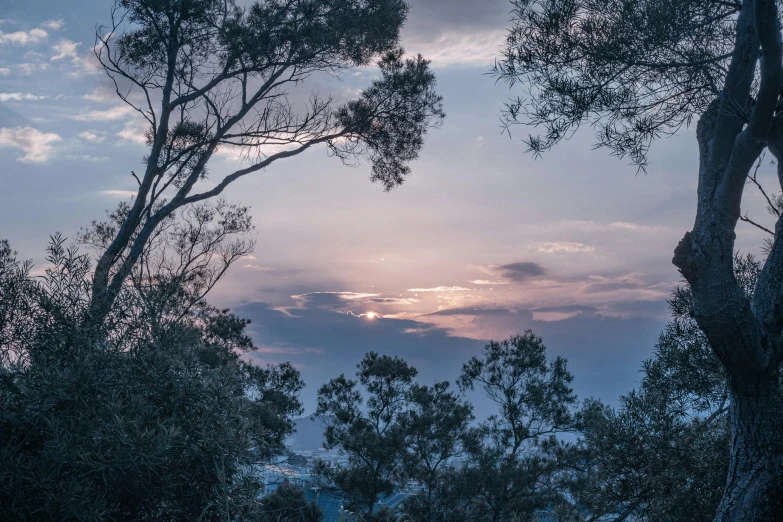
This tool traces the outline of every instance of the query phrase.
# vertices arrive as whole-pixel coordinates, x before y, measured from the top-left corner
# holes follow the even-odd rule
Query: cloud
[[[128,122],[127,122],[121,131],[116,134],[124,141],[145,145],[147,144],[146,133],[148,129],[148,123],[143,118],[138,117]]]
[[[510,9],[509,0],[411,0],[411,13],[406,29],[416,34],[436,33],[445,30],[461,30],[465,32],[471,32],[485,28],[505,27]]]
[[[115,101],[117,100],[117,95],[115,90],[106,86],[99,86],[94,89],[90,94],[83,95],[82,98],[92,101],[105,103]]]
[[[51,144],[59,141],[63,138],[54,133],[43,133],[32,127],[19,127],[17,128],[0,128],[0,146],[18,148],[24,151],[25,155],[19,158],[18,161],[36,163],[42,163],[48,160],[53,148]]]
[[[21,63],[16,65],[21,71],[23,75],[28,76],[32,74],[37,69],[46,69],[46,64],[25,63]]]
[[[252,264],[248,263],[248,264],[243,265],[243,268],[252,269],[252,270],[261,271],[272,271],[273,269],[269,267],[261,266],[262,265]]]
[[[106,110],[98,111],[92,111],[74,116],[74,119],[82,121],[110,121],[124,118],[135,112],[132,107],[125,105],[121,105]]]
[[[15,101],[34,101],[41,100],[46,98],[46,96],[39,96],[28,93],[20,93],[16,92],[14,93],[0,93],[0,102]]]
[[[532,311],[534,321],[547,322],[552,322],[563,321],[574,317],[583,312],[579,311]]]
[[[1,67],[3,68],[0,68],[0,76],[6,76],[10,74],[10,69],[5,67]]]
[[[419,302],[419,299],[411,298],[393,298],[376,297],[368,300],[373,303],[388,304],[411,305]]]
[[[470,283],[478,285],[504,285],[509,284],[509,283],[505,281],[495,280],[484,280],[478,279],[480,280],[473,280],[469,281]]]
[[[0,30],[0,44],[10,44],[23,46],[36,43],[44,39],[48,36],[47,32],[41,29],[37,28],[27,32],[23,31],[19,31],[11,33],[5,33]]]
[[[520,282],[538,276],[546,275],[546,270],[538,264],[533,262],[519,262],[502,265],[493,265],[488,268],[492,271],[505,279],[516,282]]]
[[[58,30],[62,28],[65,24],[65,20],[61,19],[56,19],[58,20],[50,20],[43,23],[42,26],[48,29],[53,30]]]
[[[427,59],[431,61],[433,67],[445,67],[457,65],[482,67],[487,69],[491,68],[502,47],[506,33],[505,29],[494,29],[476,32],[449,31],[438,34],[435,38],[430,38],[425,35],[417,35],[404,40],[405,47],[409,52],[423,55]]]
[[[436,286],[438,287],[426,288],[414,288],[408,289],[408,292],[451,292],[464,291],[468,291],[471,289],[458,286]]]
[[[648,231],[655,230],[657,227],[628,222],[613,222],[609,224],[610,227],[615,228],[637,231]]]
[[[100,143],[104,141],[105,137],[96,134],[88,131],[85,131],[78,134],[79,137],[87,141],[96,143]]]
[[[547,253],[585,253],[594,252],[595,248],[579,242],[547,242],[530,246],[540,252]]]
[[[596,231],[622,231],[651,232],[659,231],[665,227],[653,225],[645,225],[637,223],[619,221],[608,223],[600,223],[589,220],[578,220],[574,221],[566,221],[562,223],[569,228],[578,228],[583,230]]]
[[[462,365],[479,352],[486,338],[502,339],[530,328],[544,339],[550,354],[567,357],[576,376],[575,385],[580,396],[600,396],[610,401],[634,386],[639,362],[648,355],[666,319],[650,317],[619,318],[605,316],[588,307],[566,307],[535,310],[469,307],[456,310],[446,310],[413,319],[383,316],[383,320],[369,320],[311,305],[297,310],[295,315],[288,314],[268,304],[256,302],[239,307],[236,313],[251,320],[250,330],[256,343],[265,350],[253,357],[269,362],[290,361],[299,367],[308,386],[302,397],[310,408],[314,406],[318,387],[329,379],[351,371],[368,350],[401,357],[420,370],[422,380],[443,379],[452,381],[458,377]],[[467,323],[483,334],[477,337],[473,331],[468,338],[457,326]],[[557,321],[557,313],[572,316]]]
[[[367,293],[344,291],[322,291],[320,292],[313,292],[291,296],[292,299],[300,302],[300,305],[308,305],[325,306],[329,307],[342,305],[348,302],[363,300],[380,296],[380,294],[374,293]]]
[[[79,68],[75,68],[70,74],[74,77],[80,77],[88,75],[96,75],[100,73],[102,69],[100,62],[95,55],[95,52],[99,52],[104,44],[99,44],[89,49],[89,51],[85,53],[79,61],[81,66]]]
[[[617,278],[611,279],[601,276],[590,276],[590,280],[595,281],[584,286],[580,293],[589,294],[609,292],[620,290],[645,288],[649,285],[643,280],[638,277],[638,274],[630,274]]]
[[[54,61],[66,59],[70,59],[72,62],[76,63],[80,62],[80,58],[77,52],[77,48],[79,43],[64,39],[57,44],[51,47],[57,53],[50,58],[50,61]]]
[[[237,308],[236,313],[253,321],[249,327],[255,341],[259,346],[285,348],[277,353],[258,354],[267,362],[290,361],[299,367],[308,386],[303,396],[309,407],[314,406],[316,391],[321,384],[341,373],[349,373],[368,350],[402,357],[419,369],[425,378],[453,379],[458,376],[462,364],[481,348],[481,341],[450,336],[447,331],[408,319],[393,319],[383,314],[383,320],[368,320],[367,316],[355,317],[367,312],[351,314],[309,304],[291,315],[264,303],[253,303]]]
[[[117,198],[122,198],[127,199],[136,196],[137,192],[128,190],[104,190],[99,193],[105,196]]]
[[[88,155],[74,155],[70,154],[66,155],[66,159],[78,161],[100,162],[104,161],[108,161],[111,159],[104,156],[99,157]]]
[[[513,312],[507,308],[491,308],[469,307],[460,307],[458,308],[451,308],[440,310],[423,315],[428,316],[474,316],[507,315]]]

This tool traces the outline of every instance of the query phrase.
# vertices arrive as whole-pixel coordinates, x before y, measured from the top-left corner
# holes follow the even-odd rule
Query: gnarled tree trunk
[[[726,488],[715,520],[721,522],[783,520],[783,401],[776,371],[770,371],[763,375],[759,375],[757,380],[739,384],[731,383],[730,420],[733,428],[731,444],[731,463]]]
[[[739,216],[743,189],[752,166],[767,145],[779,162],[779,175],[783,181],[783,131],[776,110],[781,90],[783,51],[776,3],[772,0],[745,1],[738,20],[735,47],[723,90],[701,118],[697,128],[700,156],[697,217],[692,232],[687,233],[676,249],[673,261],[690,284],[693,292],[692,315],[704,332],[727,373],[730,393],[729,417],[732,431],[730,467],[724,494],[715,518],[716,522],[746,522],[783,520],[783,397],[780,386],[779,369],[783,354],[783,218],[777,223],[775,239],[752,296],[748,296],[734,276],[733,265],[735,229]],[[755,71],[759,71],[760,83],[754,99],[752,94]]]

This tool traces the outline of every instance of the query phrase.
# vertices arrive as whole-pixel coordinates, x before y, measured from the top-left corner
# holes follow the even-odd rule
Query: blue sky
[[[225,193],[228,199],[251,205],[257,234],[256,252],[237,263],[211,297],[218,305],[234,307],[253,320],[259,362],[294,361],[309,384],[304,396],[310,407],[318,385],[341,372],[349,371],[367,349],[398,354],[419,365],[424,379],[455,378],[461,364],[479,351],[483,340],[506,337],[530,327],[543,338],[551,351],[569,358],[578,393],[613,400],[637,382],[639,365],[667,319],[665,300],[680,277],[670,262],[674,245],[691,226],[695,208],[697,158],[693,128],[654,145],[647,175],[593,147],[590,127],[538,161],[524,151],[524,129],[515,129],[511,136],[500,134],[499,110],[511,92],[487,74],[501,45],[510,6],[506,0],[413,0],[402,41],[407,51],[431,58],[448,115],[443,127],[431,133],[409,181],[389,194],[368,181],[368,165],[348,168],[319,148],[238,181]],[[58,230],[68,237],[126,197],[135,185],[129,171],[139,167],[145,151],[134,114],[121,104],[91,58],[95,25],[108,22],[110,1],[3,0],[0,12],[0,235],[43,270],[43,250],[49,235]],[[346,99],[368,84],[375,71],[369,67],[336,79],[316,78],[314,85]],[[763,235],[740,223],[738,248],[756,254]],[[749,193],[745,210],[763,221],[765,216],[760,195]],[[238,160],[227,153],[216,160],[212,172],[227,172]],[[765,164],[760,175],[772,187],[772,170]]]

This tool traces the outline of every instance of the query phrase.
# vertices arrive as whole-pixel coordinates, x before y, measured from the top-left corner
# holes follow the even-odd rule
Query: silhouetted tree
[[[577,399],[570,385],[573,378],[563,358],[548,359],[542,339],[527,331],[524,335],[516,336],[501,342],[491,342],[485,346],[481,356],[472,358],[463,368],[459,383],[463,390],[479,388],[498,408],[498,413],[489,417],[483,427],[486,439],[470,453],[470,459],[455,482],[458,496],[466,496],[465,510],[469,519],[494,522],[531,519],[538,510],[550,509],[560,501],[560,475],[564,469],[558,454],[564,451],[564,443],[558,437],[575,430],[574,407]]]
[[[403,456],[404,476],[420,482],[423,491],[406,499],[403,511],[406,519],[435,522],[446,520],[452,510],[448,506],[448,499],[444,498],[441,483],[446,478],[446,473],[459,467],[454,459],[463,455],[477,444],[479,433],[472,424],[474,420],[472,405],[450,390],[449,382],[437,382],[432,387],[416,384],[411,388],[403,421],[406,438],[406,448]]]
[[[529,148],[537,154],[566,139],[585,122],[596,128],[596,144],[645,168],[648,147],[656,137],[675,132],[696,117],[700,164],[696,220],[675,251],[674,262],[689,284],[693,296],[690,311],[724,368],[728,378],[731,454],[725,489],[715,521],[766,521],[783,511],[783,398],[779,384],[779,369],[783,355],[783,220],[778,218],[768,256],[750,297],[743,289],[734,272],[735,229],[741,214],[742,193],[752,167],[766,147],[777,160],[779,178],[783,179],[783,120],[780,115],[783,50],[778,2],[772,0],[715,1],[711,0],[513,0],[513,19],[505,51],[495,71],[499,78],[527,87],[527,95],[510,103],[505,114],[508,124],[525,123],[543,127],[545,135],[528,139]]]
[[[94,55],[115,85],[118,96],[138,112],[145,122],[148,149],[142,173],[134,176],[139,186],[133,202],[123,211],[121,222],[103,242],[105,246],[95,267],[86,326],[100,327],[157,229],[179,209],[217,196],[235,180],[321,144],[345,163],[364,156],[372,163],[372,180],[381,182],[387,191],[400,184],[409,173],[408,163],[417,157],[428,129],[443,119],[441,99],[435,92],[435,79],[422,56],[406,60],[399,46],[399,30],[409,10],[404,0],[263,0],[241,7],[232,0],[118,0],[113,7],[111,25],[98,31]],[[318,73],[338,74],[353,67],[368,65],[378,57],[379,75],[356,99],[343,104],[313,92],[301,111],[288,96]],[[227,146],[239,149],[247,164],[213,182],[209,181],[208,166],[216,151]]]
[[[326,449],[337,448],[347,456],[348,464],[344,466],[321,462],[316,470],[341,491],[348,500],[348,508],[372,517],[380,495],[392,493],[396,481],[402,475],[407,433],[404,418],[407,414],[408,399],[417,370],[401,359],[369,352],[357,366],[357,380],[351,380],[342,375],[319,388],[317,414],[324,424],[325,445]]]

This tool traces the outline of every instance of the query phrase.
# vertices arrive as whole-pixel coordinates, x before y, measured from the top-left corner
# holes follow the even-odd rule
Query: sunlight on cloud
[[[137,192],[128,190],[105,190],[100,192],[100,194],[105,196],[117,198],[128,198],[136,196]]]
[[[329,296],[334,296],[346,300],[356,300],[377,297],[381,294],[373,293],[363,293],[343,291],[335,291],[333,292],[325,291],[323,292],[313,292],[297,295],[292,295],[291,298],[295,300],[305,300],[309,297],[322,295]]]
[[[436,286],[438,287],[426,288],[413,288],[406,290],[409,292],[450,292],[465,291],[469,291],[472,289],[456,286]]]
[[[26,154],[16,160],[23,162],[42,163],[48,160],[52,150],[51,144],[63,140],[60,136],[54,133],[43,133],[32,127],[21,127],[17,128],[0,128],[0,147],[11,147],[21,149]]]
[[[582,313],[581,311],[568,312],[550,311],[535,311],[535,309],[532,313],[532,317],[534,321],[551,322],[560,321],[568,319],[576,316]]]
[[[660,227],[653,226],[643,225],[635,223],[625,222],[613,222],[608,226],[615,228],[631,230],[638,231],[654,231]]]

